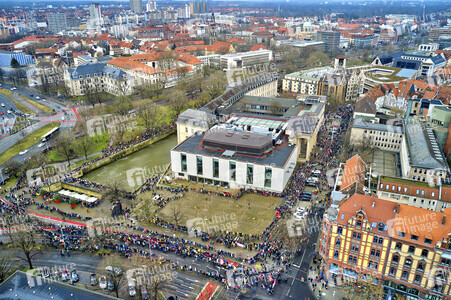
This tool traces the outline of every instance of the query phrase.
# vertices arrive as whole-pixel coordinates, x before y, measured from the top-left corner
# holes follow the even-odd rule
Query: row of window
[[[390,132],[375,130],[369,130],[370,135],[371,134],[379,135],[384,136],[400,138],[402,137],[402,134],[398,133]],[[366,130],[364,130],[364,134],[365,133],[369,132]]]
[[[396,191],[401,192],[403,187],[399,186],[396,188],[396,186],[394,185],[392,185],[391,188],[392,191]],[[421,196],[425,196],[426,194],[424,190],[416,189],[416,195],[420,195],[421,192]],[[390,190],[390,185],[388,184],[385,185],[385,190]],[[431,198],[435,197],[435,192],[431,192],[430,195]],[[406,193],[408,192],[408,188],[406,187],[404,187],[403,192]],[[380,189],[382,189],[384,188],[384,184],[382,182],[380,185]]]
[[[254,174],[254,166],[251,164],[247,164],[246,171],[246,184],[253,184]],[[272,183],[272,168],[266,167],[264,177],[264,186],[270,188]],[[204,172],[203,165],[203,156],[196,156],[196,161],[197,175],[202,176]],[[229,164],[229,180],[236,181],[236,162],[230,161]],[[213,159],[212,172],[214,178],[219,178],[220,170],[219,163],[219,159]],[[187,172],[187,158],[185,153],[181,153],[181,172]]]
[[[407,270],[403,270],[401,275],[401,279],[403,279],[407,280],[409,275],[409,272]],[[416,274],[414,278],[414,283],[421,283],[422,276],[418,274]],[[389,271],[389,275],[393,276],[397,275],[396,274],[397,269],[395,267],[391,267]]]

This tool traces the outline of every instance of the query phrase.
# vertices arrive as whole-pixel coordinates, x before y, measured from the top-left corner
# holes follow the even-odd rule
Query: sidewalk
[[[323,276],[320,277],[320,264],[316,263],[315,265],[312,260],[311,266],[310,264],[311,269],[308,273],[308,279],[309,286],[313,293],[317,299],[338,300],[346,299],[345,295],[341,291],[338,287],[334,285],[333,281],[331,282],[325,280]]]

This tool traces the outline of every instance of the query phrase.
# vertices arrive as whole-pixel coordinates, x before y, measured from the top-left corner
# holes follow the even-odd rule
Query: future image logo
[[[214,215],[207,218],[202,218],[200,217],[187,220],[186,225],[188,229],[188,234],[191,236],[196,236],[196,232],[206,232],[229,231],[235,231],[238,227],[238,222],[236,221],[237,217],[235,213],[227,214],[229,213],[224,213],[221,215]]]

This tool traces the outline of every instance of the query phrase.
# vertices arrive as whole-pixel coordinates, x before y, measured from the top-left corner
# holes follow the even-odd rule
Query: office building
[[[190,13],[193,14],[201,14],[208,13],[209,10],[208,3],[207,1],[194,1],[190,3]]]
[[[50,31],[54,33],[58,33],[68,28],[67,24],[66,15],[63,13],[51,13],[47,14],[48,27]]]
[[[316,36],[316,41],[325,43],[325,51],[328,52],[332,52],[337,50],[340,43],[340,32],[338,31],[317,31]]]
[[[156,2],[153,0],[149,0],[146,4],[146,10],[147,12],[151,12],[156,11]]]
[[[130,10],[137,13],[142,13],[143,11],[143,7],[142,0],[130,0]]]

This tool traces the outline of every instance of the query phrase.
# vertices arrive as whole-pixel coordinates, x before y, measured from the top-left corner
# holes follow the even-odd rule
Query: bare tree
[[[149,132],[154,128],[161,124],[162,120],[164,119],[165,115],[164,111],[158,106],[154,105],[153,106],[149,106],[143,105],[137,109],[137,117],[143,121],[145,127],[147,132]]]
[[[168,101],[171,108],[173,112],[174,116],[178,116],[181,112],[183,112],[187,104],[187,100],[183,92],[179,90],[176,90],[168,96]]]
[[[123,195],[123,186],[121,181],[117,180],[113,180],[109,185],[109,186],[104,193],[104,197],[110,201],[112,203],[114,203],[118,202]]]
[[[0,259],[0,283],[4,281],[12,272],[16,267],[16,265],[14,262],[12,257],[10,256],[1,256]]]
[[[70,133],[66,132],[61,132],[58,136],[56,140],[56,145],[57,145],[56,149],[57,153],[61,155],[68,163],[70,168],[71,165],[70,160],[76,157],[76,152],[74,148],[73,139],[73,138]]]
[[[88,135],[86,135],[78,139],[77,140],[75,146],[79,153],[83,155],[87,161],[88,158],[88,155],[91,150],[93,147],[93,142],[92,138]]]
[[[33,229],[26,229],[20,228],[24,224],[7,224],[7,233],[13,247],[18,249],[25,257],[25,258],[18,254],[17,257],[22,260],[27,262],[31,270],[33,267],[32,261],[41,253],[38,249],[38,244],[36,243],[37,235]]]
[[[177,205],[173,205],[171,206],[170,217],[172,221],[173,221],[177,228],[178,228],[180,223],[184,217],[184,215],[183,211],[181,207]]]

